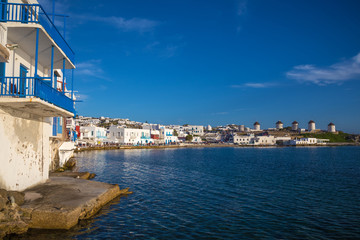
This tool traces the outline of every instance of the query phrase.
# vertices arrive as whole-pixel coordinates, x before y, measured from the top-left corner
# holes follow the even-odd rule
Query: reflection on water
[[[215,148],[193,149],[99,151],[78,153],[78,170],[97,173],[96,180],[119,184],[121,188],[130,187],[134,194],[115,200],[113,204],[106,207],[94,218],[81,224],[70,231],[32,231],[19,239],[107,239],[235,239],[264,238],[331,239],[360,238],[360,188],[360,147],[343,147],[332,148]]]

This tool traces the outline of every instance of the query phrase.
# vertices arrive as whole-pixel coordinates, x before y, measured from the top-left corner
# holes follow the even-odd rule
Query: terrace
[[[58,89],[58,82],[54,74],[54,69],[61,69],[64,77],[66,69],[74,69],[75,54],[44,10],[41,5],[37,4],[0,3],[0,22],[6,23],[7,29],[7,43],[13,43],[7,45],[10,50],[15,52],[16,48],[10,49],[9,45],[18,47],[36,61],[30,72],[32,76],[27,76],[27,71],[24,75],[16,76],[13,71],[13,76],[0,76],[0,106],[16,108],[19,110],[36,114],[40,116],[71,116],[75,114],[72,84],[71,82],[71,90],[67,90],[65,80],[63,80],[62,87]],[[50,77],[42,77],[38,75],[38,69],[40,66],[44,69],[48,69],[50,73]],[[71,81],[74,81],[72,76]]]

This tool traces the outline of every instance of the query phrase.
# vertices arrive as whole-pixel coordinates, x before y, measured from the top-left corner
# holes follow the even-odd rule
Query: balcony
[[[141,139],[146,139],[147,140],[152,139],[150,137],[146,136],[141,136]]]
[[[74,101],[62,92],[60,92],[50,86],[48,79],[43,78],[25,77],[0,77],[0,106],[16,108],[19,110],[47,117],[62,115],[67,117],[75,115]]]
[[[30,4],[8,3],[0,3],[0,22],[11,22],[25,24],[29,25],[32,24],[40,24],[43,28],[56,44],[64,53],[71,63],[75,63],[75,54],[56,27],[44,10],[41,5],[37,4]]]

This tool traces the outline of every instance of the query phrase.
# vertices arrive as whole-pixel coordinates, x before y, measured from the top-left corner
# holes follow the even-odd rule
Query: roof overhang
[[[54,69],[63,69],[63,60],[65,57],[65,68],[70,69],[75,68],[75,66],[61,49],[44,29],[40,24],[36,24],[8,23],[8,39],[15,44],[18,44],[20,49],[21,49],[31,56],[33,58],[35,58],[36,40],[36,29],[39,28],[38,58],[39,64],[46,68],[51,68],[51,49],[54,45]]]

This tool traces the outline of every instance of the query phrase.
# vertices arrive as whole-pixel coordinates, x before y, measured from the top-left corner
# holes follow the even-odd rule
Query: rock
[[[1,196],[0,197],[0,211],[4,209],[5,208],[8,201],[7,198],[5,198]]]
[[[88,179],[92,179],[95,178],[96,174],[94,173],[90,173],[89,177],[88,178]]]
[[[4,221],[6,218],[5,214],[2,212],[0,212],[0,222]]]
[[[28,229],[28,225],[24,222],[20,220],[19,221],[9,222],[0,222],[0,239],[2,239],[4,237],[9,234],[21,234],[26,233]]]
[[[9,191],[8,194],[9,197],[13,197],[15,201],[16,204],[20,206],[24,203],[24,198],[25,194],[21,192],[11,191]]]
[[[65,167],[69,169],[72,169],[76,164],[76,160],[73,158],[72,158],[66,162],[64,166]]]
[[[6,190],[2,189],[0,189],[0,197],[7,198],[8,194]]]

